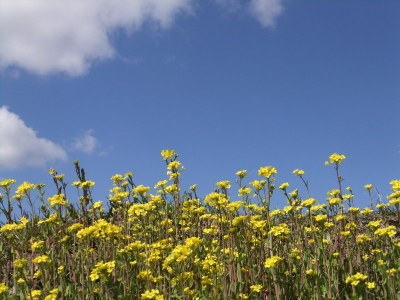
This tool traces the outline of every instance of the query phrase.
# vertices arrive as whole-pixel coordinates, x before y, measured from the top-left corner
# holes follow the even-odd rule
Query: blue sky
[[[336,187],[334,170],[323,163],[334,152],[347,155],[342,170],[345,186],[351,186],[356,194],[355,202],[364,207],[370,201],[362,185],[372,183],[384,196],[389,193],[389,180],[400,178],[400,126],[398,120],[400,103],[400,1],[346,1],[214,0],[202,1],[168,0],[163,3],[152,0],[140,0],[130,6],[123,0],[111,5],[107,0],[90,3],[49,5],[49,0],[38,0],[39,5],[32,7],[23,0],[0,0],[0,64],[0,149],[0,177],[51,185],[48,169],[53,166],[71,182],[75,180],[72,161],[77,159],[86,170],[88,178],[96,182],[95,200],[105,200],[111,185],[110,177],[116,173],[133,172],[137,183],[152,186],[158,181],[166,178],[164,165],[160,155],[162,149],[176,149],[186,170],[183,176],[183,186],[198,184],[201,197],[213,190],[217,181],[235,179],[235,172],[242,169],[249,170],[249,181],[257,179],[257,169],[262,166],[274,166],[278,169],[277,184],[288,181],[293,189],[301,186],[299,179],[291,174],[294,168],[304,169],[310,182],[311,194],[321,202],[325,201],[325,192]],[[278,191],[272,206],[279,207],[286,203]],[[49,197],[56,191],[48,186]],[[22,17],[26,20],[23,27],[19,24]],[[233,200],[237,191],[232,191]]]

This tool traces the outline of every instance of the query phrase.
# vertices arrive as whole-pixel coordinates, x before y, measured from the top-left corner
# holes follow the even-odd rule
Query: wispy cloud
[[[282,0],[252,0],[248,1],[238,0],[213,0],[220,5],[229,12],[237,12],[246,11],[256,19],[263,27],[268,28],[272,28],[276,25],[276,21],[278,17],[282,14],[283,10]]]
[[[252,15],[256,18],[263,27],[275,27],[277,17],[283,13],[283,9],[282,0],[251,0],[249,6],[249,10]]]
[[[112,58],[116,52],[110,40],[110,35],[116,30],[122,28],[130,32],[140,29],[144,23],[150,23],[157,28],[168,28],[173,22],[176,16],[184,12],[189,12],[192,0],[76,0],[72,1],[50,0],[0,0],[0,67],[4,69],[11,66],[18,67],[40,75],[45,75],[57,72],[62,72],[72,76],[78,76],[84,74],[94,62]]]
[[[72,146],[72,149],[77,151],[81,151],[87,154],[92,154],[95,149],[98,145],[98,140],[93,136],[94,131],[93,129],[89,129],[79,136],[74,139],[74,142]]]
[[[36,132],[25,124],[17,114],[10,112],[8,108],[3,105],[0,109],[0,168],[7,169],[16,169],[25,166],[42,166],[46,164],[46,162],[56,160],[64,160],[68,157],[62,147],[47,139],[38,137]]]

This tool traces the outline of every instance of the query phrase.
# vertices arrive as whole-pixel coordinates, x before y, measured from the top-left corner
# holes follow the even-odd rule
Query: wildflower
[[[288,224],[282,223],[284,224],[279,224],[281,225],[271,227],[270,231],[268,233],[273,235],[274,236],[278,237],[279,236],[284,236],[290,234],[290,230],[287,225]]]
[[[371,184],[366,184],[368,185],[364,185],[364,188],[368,190],[369,191],[372,189],[373,185]]]
[[[173,150],[172,150],[166,149],[168,150],[163,150],[162,149],[161,154],[164,160],[167,160],[173,158],[171,157],[176,157],[179,155]]]
[[[295,169],[292,173],[296,175],[294,176],[300,176],[304,174],[305,172],[304,171],[299,169]]]
[[[172,161],[174,162],[170,162],[167,167],[168,170],[176,171],[180,168],[178,167],[182,164],[178,161]]]
[[[195,185],[190,186],[190,190],[195,191],[197,187],[197,184],[193,184]]]
[[[328,216],[324,214],[325,215],[318,215],[314,217],[317,222],[322,222],[323,220],[323,222],[327,220]]]
[[[96,264],[90,275],[91,281],[95,281],[101,278],[105,278],[109,276],[113,271],[115,267],[115,261],[111,261],[109,262],[105,262],[107,263],[100,262]]]
[[[374,289],[376,287],[376,283],[374,282],[365,282],[365,284],[368,290],[369,289]]]
[[[17,182],[15,181],[17,180],[11,179],[5,179],[0,182],[0,187],[2,187],[9,188],[10,186],[11,185]]]
[[[41,225],[41,224],[50,223],[57,223],[58,225],[59,221],[59,215],[56,213],[55,213],[51,215],[46,219],[39,220],[38,224]]]
[[[358,234],[360,235],[357,235],[356,240],[358,243],[362,243],[372,240],[370,239],[372,238],[367,235],[363,234]]]
[[[63,273],[65,269],[65,267],[63,266],[61,266],[57,268],[57,273],[59,274],[63,274]]]
[[[21,258],[23,259],[18,259],[14,260],[13,264],[15,268],[20,269],[21,269],[26,265],[27,261],[28,260]]]
[[[330,228],[334,226],[334,224],[330,222],[324,222],[324,227],[326,228]]]
[[[298,189],[295,189],[295,190],[289,193],[289,195],[293,198],[297,198],[298,196]]]
[[[366,208],[362,211],[361,212],[362,215],[368,215],[374,212],[373,210],[367,207],[368,208]]]
[[[283,260],[281,257],[277,256],[273,256],[271,257],[266,259],[265,264],[264,264],[266,268],[274,268],[278,262],[279,262]]]
[[[66,207],[68,203],[69,202],[65,199],[65,195],[63,194],[57,194],[59,195],[55,195],[52,197],[48,198],[48,202],[49,202],[51,207],[58,205]]]
[[[398,271],[394,268],[390,268],[392,269],[387,270],[387,273],[391,276],[397,272]]]
[[[316,204],[314,203],[318,203],[316,202],[318,201],[313,198],[309,198],[301,202],[301,206],[306,207],[311,207],[311,205]]]
[[[327,198],[328,203],[332,206],[337,204],[341,202],[342,200],[340,198],[336,197],[332,198]]]
[[[17,281],[17,283],[21,285],[26,283],[25,279],[21,278],[20,277]]]
[[[24,195],[28,193],[28,191],[35,188],[35,185],[28,182],[25,182],[19,186],[18,187],[16,191],[16,193],[20,195]]]
[[[80,183],[80,188],[85,189],[83,188],[92,187],[95,185],[95,182],[91,181],[85,181]]]
[[[261,285],[251,285],[250,288],[251,291],[258,293],[263,289],[263,286]]]
[[[238,190],[238,195],[239,197],[243,197],[245,195],[249,195],[251,192],[251,188],[243,187]]]
[[[320,205],[315,205],[311,207],[311,211],[313,212],[317,212],[325,208],[326,206],[326,204],[322,204]]]
[[[32,292],[31,290],[26,298],[28,300],[39,300],[41,298],[42,292],[41,290],[32,290]]]
[[[235,173],[238,177],[239,176],[242,180],[247,174],[247,170],[242,170]]]
[[[59,291],[56,287],[56,289],[51,290],[49,295],[46,296],[44,300],[56,300],[58,297]]]
[[[396,233],[396,227],[394,226],[387,226],[389,227],[377,229],[374,233],[376,235],[380,236],[384,236],[393,237]]]
[[[317,274],[317,272],[316,271],[312,269],[308,269],[306,272],[306,275],[311,276],[313,276]]]
[[[76,223],[72,225],[67,228],[67,229],[69,232],[73,232],[78,230],[82,228],[84,225],[80,223]]]
[[[257,190],[259,190],[263,189],[266,183],[266,181],[264,180],[260,180],[262,181],[255,180],[255,181],[248,183],[251,185]]]
[[[141,195],[143,195],[150,190],[150,187],[146,187],[142,185],[140,185],[138,186],[133,189],[133,193]]]
[[[5,294],[8,290],[9,289],[4,283],[0,283],[0,295],[1,295]]]
[[[231,188],[230,182],[228,181],[219,181],[221,182],[217,182],[216,185],[221,189],[227,189]]]
[[[179,191],[179,189],[177,185],[175,184],[171,184],[173,185],[166,186],[164,190],[165,190],[166,193],[173,194]]]
[[[334,163],[338,164],[339,165],[343,164],[342,163],[342,160],[347,158],[346,157],[345,155],[340,155],[336,153],[335,153],[329,156],[329,162],[324,163],[327,165]]]
[[[361,281],[365,281],[367,278],[367,276],[359,272],[355,274],[347,277],[345,282],[348,283],[349,283],[354,286],[357,286]]]
[[[282,183],[279,187],[279,189],[284,190],[288,187],[289,187],[289,183],[285,182],[286,183]]]
[[[277,173],[277,172],[276,168],[269,166],[265,167],[261,167],[258,171],[258,174],[261,176],[265,176],[263,177],[269,178],[273,175]]]
[[[34,259],[33,260],[32,262],[36,264],[50,264],[51,262],[50,258],[46,255],[41,255],[43,256],[39,256]]]
[[[113,235],[115,235],[121,232],[122,228],[116,225],[109,223],[106,220],[102,219],[98,219],[93,225],[86,228],[84,228],[80,230],[76,234],[78,238],[84,238],[88,236],[94,238],[108,238]]]
[[[141,294],[142,299],[153,300],[160,300],[164,299],[163,295],[160,295],[160,291],[157,289],[151,289],[150,291],[148,290],[145,291],[145,293]]]
[[[93,209],[98,209],[102,208],[102,205],[103,201],[96,201],[98,202],[94,202],[93,205]]]

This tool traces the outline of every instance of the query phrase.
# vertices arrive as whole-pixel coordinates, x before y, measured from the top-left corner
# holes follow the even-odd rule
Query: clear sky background
[[[55,193],[48,170],[52,167],[65,174],[68,182],[75,181],[72,161],[77,159],[86,170],[87,178],[96,182],[95,200],[105,200],[112,185],[109,178],[116,173],[134,172],[136,183],[152,186],[158,181],[166,178],[165,167],[160,155],[161,149],[176,149],[186,170],[183,175],[183,187],[198,183],[201,197],[214,190],[215,182],[222,180],[235,180],[234,172],[246,168],[249,173],[248,182],[258,178],[257,171],[260,166],[275,166],[278,170],[277,183],[289,182],[292,189],[301,187],[300,180],[290,173],[297,168],[305,170],[312,196],[324,203],[326,191],[337,187],[333,166],[324,166],[324,161],[334,152],[347,155],[342,167],[345,186],[351,186],[356,194],[355,202],[362,207],[368,204],[368,195],[362,186],[372,183],[385,197],[389,192],[389,180],[400,178],[400,1],[353,1],[209,0],[65,1],[35,0],[35,5],[25,0],[0,0],[0,178],[16,178],[18,182],[47,183],[48,197]],[[278,190],[271,205],[278,208],[286,203]],[[236,199],[236,186],[231,199]]]

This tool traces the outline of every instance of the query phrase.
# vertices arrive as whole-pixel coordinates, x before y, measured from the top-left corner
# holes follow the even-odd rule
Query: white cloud
[[[248,1],[238,0],[213,0],[220,5],[229,12],[238,12],[244,9],[248,11],[262,26],[266,28],[270,27],[272,28],[275,26],[277,17],[282,14],[283,10],[282,0],[252,0]]]
[[[76,138],[73,145],[73,149],[79,151],[89,154],[93,153],[94,149],[97,147],[98,143],[97,139],[93,136],[93,132],[95,132],[91,129],[86,131],[82,133],[82,135]]]
[[[110,59],[116,54],[110,40],[110,35],[118,29],[122,28],[131,32],[140,29],[144,23],[148,22],[159,28],[166,28],[170,26],[176,16],[180,13],[190,11],[191,0],[52,0],[0,0],[0,69],[15,66],[40,75],[45,75],[57,72],[63,72],[75,77],[84,74],[95,61]]]
[[[0,109],[0,168],[9,169],[15,169],[24,166],[43,166],[46,162],[59,159],[64,160],[67,158],[66,152],[58,145],[47,139],[39,138],[34,130],[26,125],[17,114],[10,112],[7,107],[3,106]]]
[[[215,0],[216,3],[220,5],[229,12],[235,12],[242,8],[242,5],[240,0]]]
[[[251,0],[249,6],[249,10],[252,15],[260,22],[263,27],[275,27],[277,17],[283,13],[283,9],[282,0]]]

